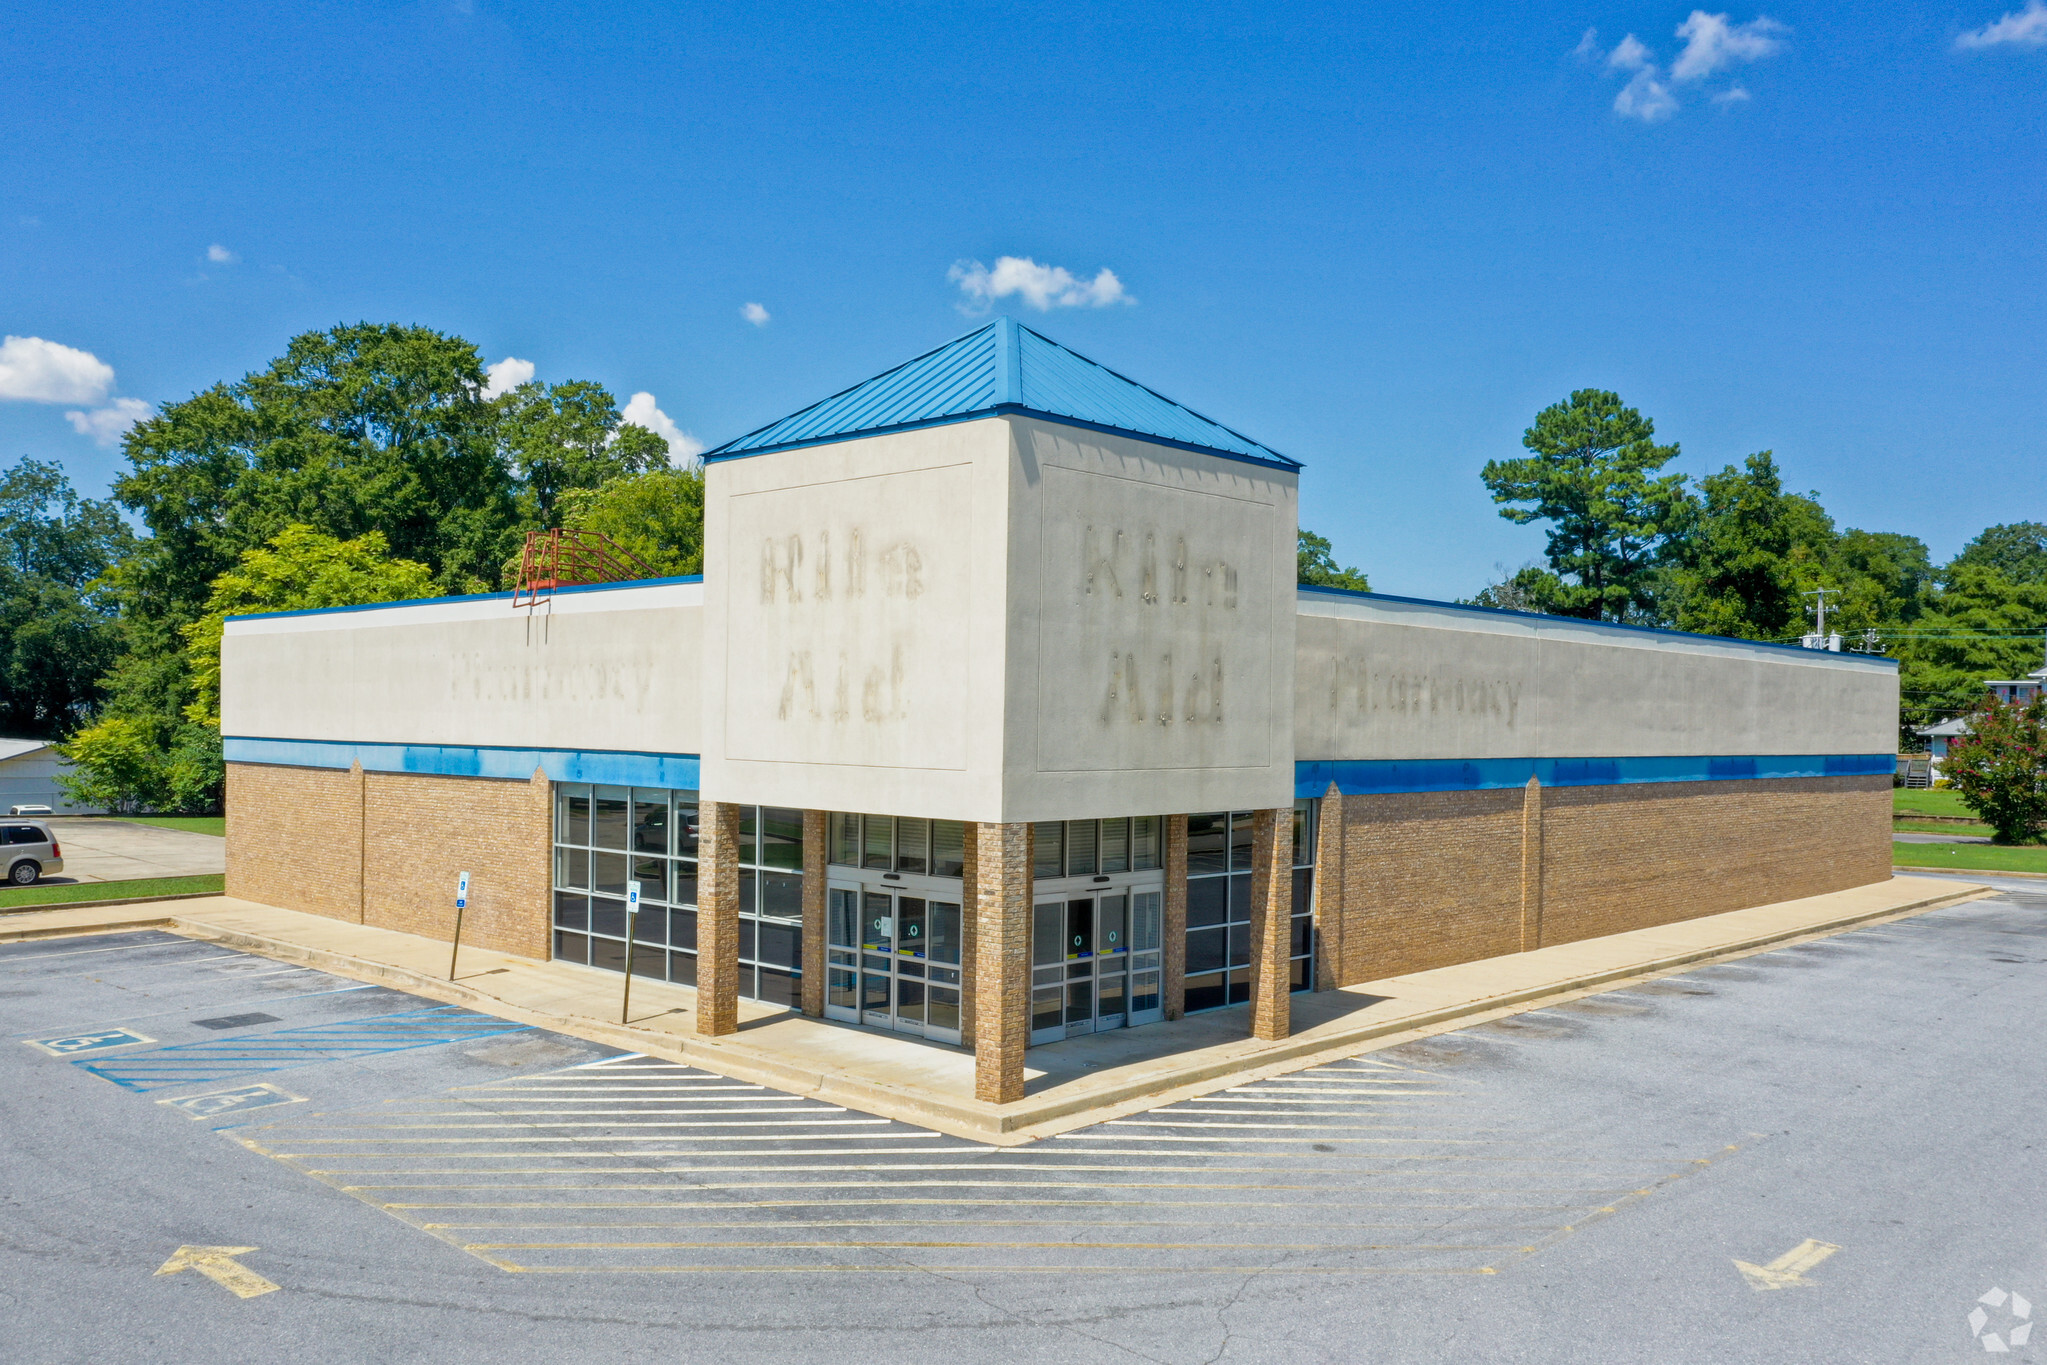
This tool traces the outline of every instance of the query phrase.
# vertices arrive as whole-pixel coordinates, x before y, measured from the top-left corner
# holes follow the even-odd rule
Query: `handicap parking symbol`
[[[230,1090],[159,1100],[159,1104],[177,1109],[193,1119],[206,1119],[253,1109],[304,1101],[304,1097],[297,1096],[270,1084],[255,1084]]]
[[[157,1040],[128,1029],[116,1028],[66,1036],[24,1040],[28,1045],[41,1050],[49,1055],[63,1057],[152,1042]]]

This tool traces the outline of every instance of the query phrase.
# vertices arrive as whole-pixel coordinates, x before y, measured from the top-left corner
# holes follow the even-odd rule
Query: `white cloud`
[[[1787,31],[1784,25],[1763,16],[1744,24],[1729,24],[1727,14],[1712,15],[1695,9],[1676,31],[1676,36],[1686,41],[1686,46],[1671,65],[1671,79],[1680,82],[1697,81],[1736,63],[1753,61],[1780,52],[1785,44],[1779,35]]]
[[[1669,119],[1681,106],[1671,86],[1696,82],[1736,64],[1758,60],[1784,50],[1787,27],[1763,15],[1741,24],[1730,23],[1728,15],[1694,10],[1675,32],[1685,45],[1667,71],[1656,62],[1654,52],[1630,32],[1604,57],[1607,71],[1632,73],[1615,97],[1612,108],[1617,115],[1651,124]],[[1737,82],[1711,98],[1722,107],[1751,99],[1749,92]],[[1587,30],[1573,54],[1590,60],[1599,60],[1595,30]],[[2027,0],[2033,6],[2047,5],[2047,0]]]
[[[1653,53],[1632,34],[1628,32],[1607,57],[1608,69],[1615,70],[1640,71],[1650,66]]]
[[[1658,68],[1653,65],[1641,67],[1615,97],[1613,108],[1617,115],[1639,119],[1645,123],[1655,123],[1669,118],[1679,107],[1678,102],[1659,77]]]
[[[658,408],[654,395],[648,392],[638,392],[633,394],[621,414],[622,422],[647,429],[662,437],[668,446],[671,463],[686,467],[694,463],[697,457],[705,448],[703,443],[678,427],[669,416]]]
[[[757,327],[764,326],[771,320],[771,314],[764,306],[756,302],[746,302],[740,310],[741,316],[748,322]]]
[[[1972,50],[2004,45],[2039,47],[2047,44],[2047,0],[2029,0],[2024,10],[2006,13],[1998,20],[1979,29],[1965,32],[1956,38],[1955,47],[1959,50]]]
[[[509,357],[486,367],[488,382],[482,396],[487,400],[496,398],[533,379],[536,369],[533,362],[513,357]]]
[[[95,404],[101,402],[114,385],[115,370],[88,352],[35,337],[8,336],[0,344],[0,401]]]
[[[958,261],[948,270],[947,279],[959,286],[967,300],[960,305],[963,312],[985,312],[995,300],[1015,295],[1040,312],[1056,307],[1105,306],[1136,303],[1110,268],[1101,268],[1092,280],[1082,280],[1062,267],[1040,265],[1032,259],[1002,256],[992,270],[977,261]]]
[[[235,264],[240,262],[240,256],[219,243],[214,243],[207,248],[206,257],[208,261],[217,264]]]
[[[65,412],[66,419],[79,434],[89,436],[102,448],[115,446],[130,427],[154,415],[151,404],[135,398],[115,398],[108,406],[89,411],[74,410]]]

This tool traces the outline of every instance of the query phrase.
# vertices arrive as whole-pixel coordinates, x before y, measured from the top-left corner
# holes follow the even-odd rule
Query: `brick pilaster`
[[[1183,814],[1160,816],[1163,827],[1165,884],[1162,921],[1162,1006],[1166,1020],[1178,1020],[1184,1012],[1187,893],[1187,816]]]
[[[699,805],[698,915],[697,933],[698,959],[696,1030],[700,1035],[714,1036],[737,1032],[739,921],[739,860],[738,837],[741,810],[737,804],[704,800]]]
[[[827,899],[828,821],[826,811],[804,810],[803,815],[803,881],[801,963],[801,1007],[804,1014],[814,1018],[822,1017],[824,1010],[826,970],[826,909]]]
[[[1251,898],[1251,1036],[1264,1041],[1287,1038],[1290,1028],[1291,807],[1282,809],[1262,809],[1253,813],[1253,860]]]
[[[1313,893],[1316,952],[1316,990],[1334,990],[1346,979],[1342,974],[1345,968],[1344,857],[1345,833],[1344,798],[1333,781],[1319,803]]]
[[[961,1046],[970,1049],[976,1048],[976,1007],[978,987],[976,974],[979,904],[978,891],[978,824],[970,821],[964,824],[963,838],[962,897],[962,939]]]
[[[1541,947],[1542,938],[1543,878],[1543,834],[1542,789],[1538,779],[1532,775],[1525,785],[1522,814],[1520,949],[1525,952]]]
[[[1030,828],[1020,822],[977,826],[974,897],[977,923],[974,981],[977,1006],[975,1022],[975,1098],[990,1103],[1010,1103],[1024,1097],[1024,1056],[1028,1038],[1028,1006],[1030,990],[1029,947],[1032,878]]]

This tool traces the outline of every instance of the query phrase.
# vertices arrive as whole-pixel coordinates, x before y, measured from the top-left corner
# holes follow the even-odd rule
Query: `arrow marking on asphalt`
[[[1814,1282],[1805,1278],[1804,1273],[1841,1249],[1838,1245],[1808,1239],[1763,1267],[1738,1259],[1732,1262],[1755,1291],[1777,1290],[1797,1286],[1811,1286]]]
[[[278,1285],[240,1265],[234,1258],[257,1251],[257,1247],[231,1247],[183,1245],[154,1273],[159,1276],[195,1269],[241,1298],[251,1298],[277,1290]]]

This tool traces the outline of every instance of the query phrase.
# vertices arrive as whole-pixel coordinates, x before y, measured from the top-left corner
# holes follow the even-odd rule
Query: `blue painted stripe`
[[[169,1045],[101,1061],[77,1060],[73,1065],[131,1091],[222,1081],[343,1060],[350,1060],[526,1030],[531,1027],[451,1005],[287,1029],[264,1034]]]
[[[403,599],[385,602],[323,608],[229,615],[225,619],[229,621],[258,620],[317,615],[364,612],[407,607],[441,606],[456,603],[490,601],[511,601],[515,596],[514,591],[417,599]],[[704,577],[699,574],[595,584],[569,585],[550,590],[554,596],[700,583]]]
[[[1503,789],[1523,787],[1532,776],[1545,786],[1588,786],[1849,776],[1891,776],[1896,766],[1895,754],[1731,756],[1640,756],[1593,758],[1512,758],[1425,760],[1333,760],[1296,762],[1296,798],[1323,796],[1332,782],[1346,795]]]
[[[230,736],[222,739],[227,762],[342,769],[359,762],[365,771],[527,781],[538,768],[555,781],[695,790],[700,786],[700,758],[696,755],[611,751],[572,751],[480,746],[388,744]]]

